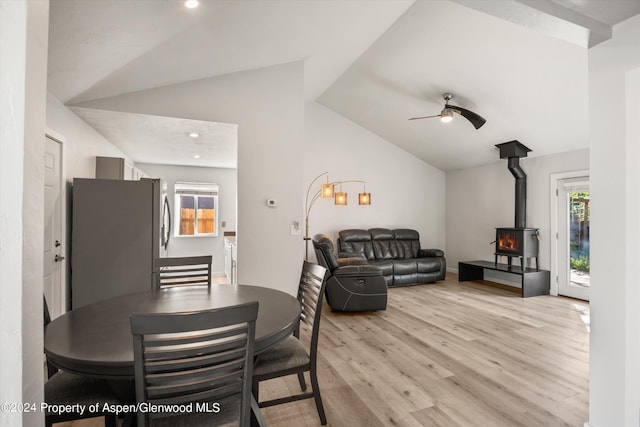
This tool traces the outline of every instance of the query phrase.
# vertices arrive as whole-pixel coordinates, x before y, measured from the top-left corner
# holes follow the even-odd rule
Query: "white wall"
[[[446,193],[446,210],[447,214],[446,229],[448,269],[457,272],[458,261],[483,260],[494,260],[494,245],[489,243],[495,240],[495,227],[513,227],[515,223],[515,180],[508,168],[506,159],[492,164],[461,170],[447,172]],[[552,240],[550,234],[550,174],[555,173],[589,169],[589,150],[586,149],[547,156],[520,158],[520,164],[527,175],[527,226],[540,229],[539,267],[545,269],[550,269],[550,256]],[[521,142],[535,152],[535,146],[528,146],[526,140]],[[499,153],[496,147],[496,158],[499,159]]]
[[[224,231],[236,231],[236,194],[237,186],[236,169],[176,166],[138,163],[136,166],[152,178],[159,178],[167,183],[168,197],[172,215],[172,230],[166,255],[172,257],[195,256],[213,254],[212,271],[214,275],[224,275]],[[216,214],[218,218],[219,236],[215,237],[176,237],[173,231],[177,225],[177,213],[175,208],[174,191],[174,186],[177,181],[217,183],[219,187],[219,206]],[[222,222],[226,222],[226,227],[222,227]]]
[[[302,182],[304,127],[304,69],[302,61],[162,87],[79,104],[84,107],[238,124],[238,205],[237,210],[238,282],[254,284],[284,290],[292,294],[296,293],[304,251],[302,238],[290,235],[290,225],[295,221],[302,222]],[[270,208],[265,205],[268,198],[278,199],[278,208]]]
[[[0,360],[0,401],[18,404],[22,402],[41,402],[43,398],[43,325],[42,297],[43,291],[44,173],[43,156],[44,150],[48,17],[49,1],[13,2],[1,1],[0,6],[0,105],[1,109],[0,134],[0,247],[0,345],[4,352]],[[42,413],[25,413],[0,411],[0,424],[4,426],[43,425]]]
[[[63,167],[63,179],[71,184],[74,178],[95,178],[95,156],[118,157],[129,159],[123,152],[111,143],[52,95],[48,92],[47,97],[47,129],[54,132],[54,136],[62,137]]]
[[[304,194],[315,176],[328,171],[330,181],[357,180],[366,180],[366,191],[371,193],[371,206],[358,206],[358,193],[363,191],[362,184],[343,184],[343,191],[348,193],[348,206],[335,206],[332,199],[319,199],[313,206],[309,221],[309,237],[321,233],[329,235],[335,241],[338,231],[349,228],[414,228],[420,233],[422,247],[445,249],[445,173],[317,103],[308,103],[305,108]],[[313,185],[316,191],[326,179],[324,177]],[[310,259],[315,259],[311,243],[309,249]],[[304,235],[304,221],[301,226]]]
[[[640,136],[639,124],[640,118],[640,14],[614,27],[612,39],[589,50],[591,153],[591,192],[592,196],[591,249],[591,324],[589,425],[596,427],[621,426],[637,427],[640,423],[640,352],[638,271],[640,244],[638,220],[640,178],[638,171]]]

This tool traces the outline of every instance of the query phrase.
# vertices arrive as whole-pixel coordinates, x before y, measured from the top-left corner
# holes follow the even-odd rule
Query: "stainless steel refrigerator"
[[[137,181],[98,179],[77,179],[73,180],[72,211],[71,262],[71,307],[75,309],[93,302],[125,294],[148,290],[152,289],[154,281],[153,261],[159,255],[160,245],[160,213],[161,206],[160,181],[156,179],[144,179]]]

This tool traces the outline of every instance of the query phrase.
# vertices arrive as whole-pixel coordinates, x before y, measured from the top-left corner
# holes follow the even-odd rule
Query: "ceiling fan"
[[[461,115],[471,122],[471,123],[477,130],[486,123],[486,119],[475,113],[467,109],[449,104],[449,101],[453,98],[453,94],[444,92],[443,97],[445,101],[445,105],[440,114],[428,116],[410,118],[409,120],[416,120],[420,119],[440,117],[441,121],[447,123],[453,120],[453,114],[455,113]]]

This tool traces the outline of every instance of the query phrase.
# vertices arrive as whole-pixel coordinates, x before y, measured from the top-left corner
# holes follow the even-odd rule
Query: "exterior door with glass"
[[[558,294],[589,301],[590,275],[590,208],[589,176],[579,177],[559,180],[557,190],[557,221],[558,227],[557,231],[558,263]]]

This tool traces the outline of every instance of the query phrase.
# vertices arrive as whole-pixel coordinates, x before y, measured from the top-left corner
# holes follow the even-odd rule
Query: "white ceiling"
[[[495,161],[494,144],[516,139],[533,149],[533,156],[587,147],[587,47],[609,36],[611,25],[640,12],[639,0],[349,0],[331,1],[311,0],[202,0],[197,10],[184,9],[181,0],[55,0],[51,2],[48,77],[49,91],[69,106],[88,100],[304,59],[306,101],[316,101],[445,171]],[[235,162],[235,150],[228,137],[238,130],[230,125],[95,110],[75,107],[74,111],[137,162],[227,167]],[[461,117],[446,125],[434,119],[407,122],[408,117],[440,113],[443,92],[454,92],[453,104],[478,112],[487,119],[487,124],[477,131]],[[184,138],[193,126],[200,129],[199,147],[212,144],[199,159],[193,159],[193,146],[186,150]]]
[[[71,106],[73,111],[108,140],[112,141],[136,163],[144,163],[174,165],[186,165],[208,167],[235,168],[237,164],[237,125],[187,119],[100,110]]]

